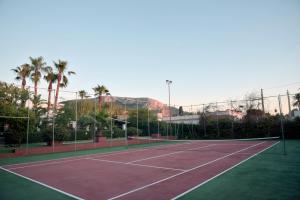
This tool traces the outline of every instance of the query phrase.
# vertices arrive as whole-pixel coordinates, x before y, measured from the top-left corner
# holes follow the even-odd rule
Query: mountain
[[[161,102],[157,100],[151,98],[141,97],[143,98],[124,97],[120,97],[112,96],[114,97],[106,96],[104,97],[103,98],[104,102],[112,102],[120,107],[125,107],[125,103],[128,110],[133,110],[137,109],[137,103],[140,110],[141,109],[147,109],[149,106],[149,109],[157,113],[162,113],[163,116],[168,116],[169,114],[169,109],[168,105],[164,104]],[[178,111],[179,110],[174,107],[171,107],[172,111],[172,113],[177,113]]]
[[[144,98],[146,97],[140,98],[127,97],[107,96],[103,96],[103,103],[110,104],[108,103],[112,102],[114,106],[118,107],[121,111],[125,109],[125,103],[126,105],[126,109],[129,110],[136,110],[137,108],[137,103],[139,109],[146,109],[148,108],[153,112],[157,114],[160,113],[162,117],[166,117],[169,116],[169,109],[168,105],[164,104],[161,102],[157,100],[150,98]],[[87,99],[83,99],[85,100],[78,99],[78,103],[85,102],[85,104],[90,106],[91,110],[98,101],[98,98],[89,98]],[[64,104],[71,104],[75,105],[75,100],[73,99],[74,100],[70,100],[62,102],[60,103]],[[172,112],[173,116],[178,114],[178,109],[174,107],[171,107]]]

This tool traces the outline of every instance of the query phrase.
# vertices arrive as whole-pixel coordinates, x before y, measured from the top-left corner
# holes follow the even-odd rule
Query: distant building
[[[171,117],[171,123],[184,124],[199,124],[200,119],[200,115],[186,115],[182,116],[177,116]],[[169,123],[170,121],[170,117],[164,117],[163,116],[162,121]]]
[[[226,110],[224,111],[206,112],[205,114],[206,118],[211,120],[215,120],[220,119],[218,120],[227,119],[232,120],[232,119],[236,120],[240,120],[242,119],[244,115],[243,113],[230,110]],[[196,115],[190,115],[176,116],[172,116],[171,119],[171,123],[184,124],[199,124],[201,117],[200,113]],[[157,114],[159,120],[162,121],[169,123],[170,122],[170,118],[168,115],[167,117],[162,115],[160,112],[158,115]]]

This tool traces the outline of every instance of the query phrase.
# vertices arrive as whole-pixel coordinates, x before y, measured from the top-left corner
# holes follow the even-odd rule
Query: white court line
[[[170,153],[164,154],[158,156],[154,156],[150,157],[137,160],[135,160],[127,163],[129,164],[142,161],[153,159],[158,158],[165,157],[171,155],[178,154],[188,151],[196,150],[209,147],[214,146],[216,145],[214,144],[210,144],[212,145],[209,145],[201,147],[194,148],[185,150],[178,151]]]
[[[276,142],[278,143],[275,143],[267,148],[262,150],[259,152],[251,156],[235,165],[229,168],[213,177],[192,188],[181,194],[171,199],[174,200],[175,200],[179,198],[196,189],[202,186],[212,180],[222,175],[236,167],[240,165],[254,157],[271,148],[281,142]]]
[[[9,170],[2,167],[0,167],[0,169],[1,169],[7,172],[23,178],[35,183],[36,183],[43,186],[56,191],[63,194],[78,200],[84,200],[84,199],[79,197],[63,191],[54,187],[48,185],[38,181],[22,175],[15,172],[13,172]]]
[[[108,200],[111,200],[119,198],[135,192],[139,191],[157,184],[165,181],[176,177],[187,173],[200,168],[208,165],[223,159],[236,154],[254,147],[262,144],[266,142],[261,142],[259,143],[246,148],[240,150],[227,155],[223,156],[211,161],[201,165],[197,166],[193,168],[177,174],[171,176],[160,180],[149,184],[132,190],[114,197],[113,197]]]
[[[182,171],[182,172],[186,170],[182,169],[180,169],[172,168],[162,167],[150,165],[136,164],[132,163],[128,163],[116,161],[106,160],[98,159],[90,158],[86,158],[86,160],[92,160],[102,162],[112,163],[119,164],[128,165],[135,166],[146,167],[151,168],[162,169],[176,171]]]
[[[85,159],[86,158],[80,158],[76,159],[72,159],[61,161],[56,161],[48,163],[44,163],[29,165],[17,167],[14,167],[10,168],[9,166],[9,170],[14,170],[27,168],[34,167],[49,165],[53,165],[63,163],[65,163],[77,161]]]
[[[154,149],[159,148],[161,148],[161,145],[157,145],[159,146],[146,147],[141,149],[133,149],[117,151],[113,152],[103,153],[97,153],[79,156],[75,156],[64,158],[53,159],[49,160],[37,161],[32,162],[22,163],[7,165],[3,165],[2,167],[8,168],[12,166],[27,165],[18,167],[10,168],[11,170],[25,168],[29,167],[42,166],[54,164],[58,164],[67,162],[76,161],[93,156],[100,156],[100,158],[109,156],[125,154],[129,153],[145,151]],[[185,145],[189,143],[182,143],[180,144],[175,144],[165,145],[168,147],[172,146],[176,146]],[[39,164],[34,164],[36,163],[41,163]]]

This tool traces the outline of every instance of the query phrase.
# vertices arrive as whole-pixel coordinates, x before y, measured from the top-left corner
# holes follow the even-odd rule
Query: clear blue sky
[[[114,96],[150,97],[167,102],[167,88],[164,80],[169,79],[174,81],[172,88],[172,103],[181,104],[199,103],[239,97],[256,89],[270,87],[300,81],[300,0],[257,0],[247,1],[181,0],[140,0],[74,1],[70,0],[30,1],[0,0],[0,80],[14,83],[13,74],[10,69],[28,61],[29,56],[43,56],[50,65],[53,60],[62,59],[69,60],[70,68],[78,73],[75,77],[70,78],[69,90],[77,90],[84,89],[90,91],[97,83],[106,85]]]

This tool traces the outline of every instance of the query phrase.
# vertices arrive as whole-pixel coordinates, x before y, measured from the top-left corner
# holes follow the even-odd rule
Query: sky
[[[54,0],[50,1],[42,0],[18,0],[0,0],[0,80],[15,83],[14,74],[10,69],[30,61],[29,57],[43,56],[48,64],[53,66],[53,61],[60,59],[69,61],[69,70],[75,71],[77,75],[69,78],[70,82],[67,90],[76,91],[84,89],[90,92],[98,84],[107,86],[113,96],[150,97],[168,103],[168,93],[165,79],[172,80],[171,91],[171,98],[172,104],[184,105],[226,100],[233,98],[242,98],[246,93],[256,92],[261,88],[266,88],[265,93],[275,95],[289,89],[297,93],[300,83],[300,0],[254,0],[250,1],[236,0],[194,0],[124,0],[90,1]],[[41,83],[41,87],[46,87],[45,83]]]

